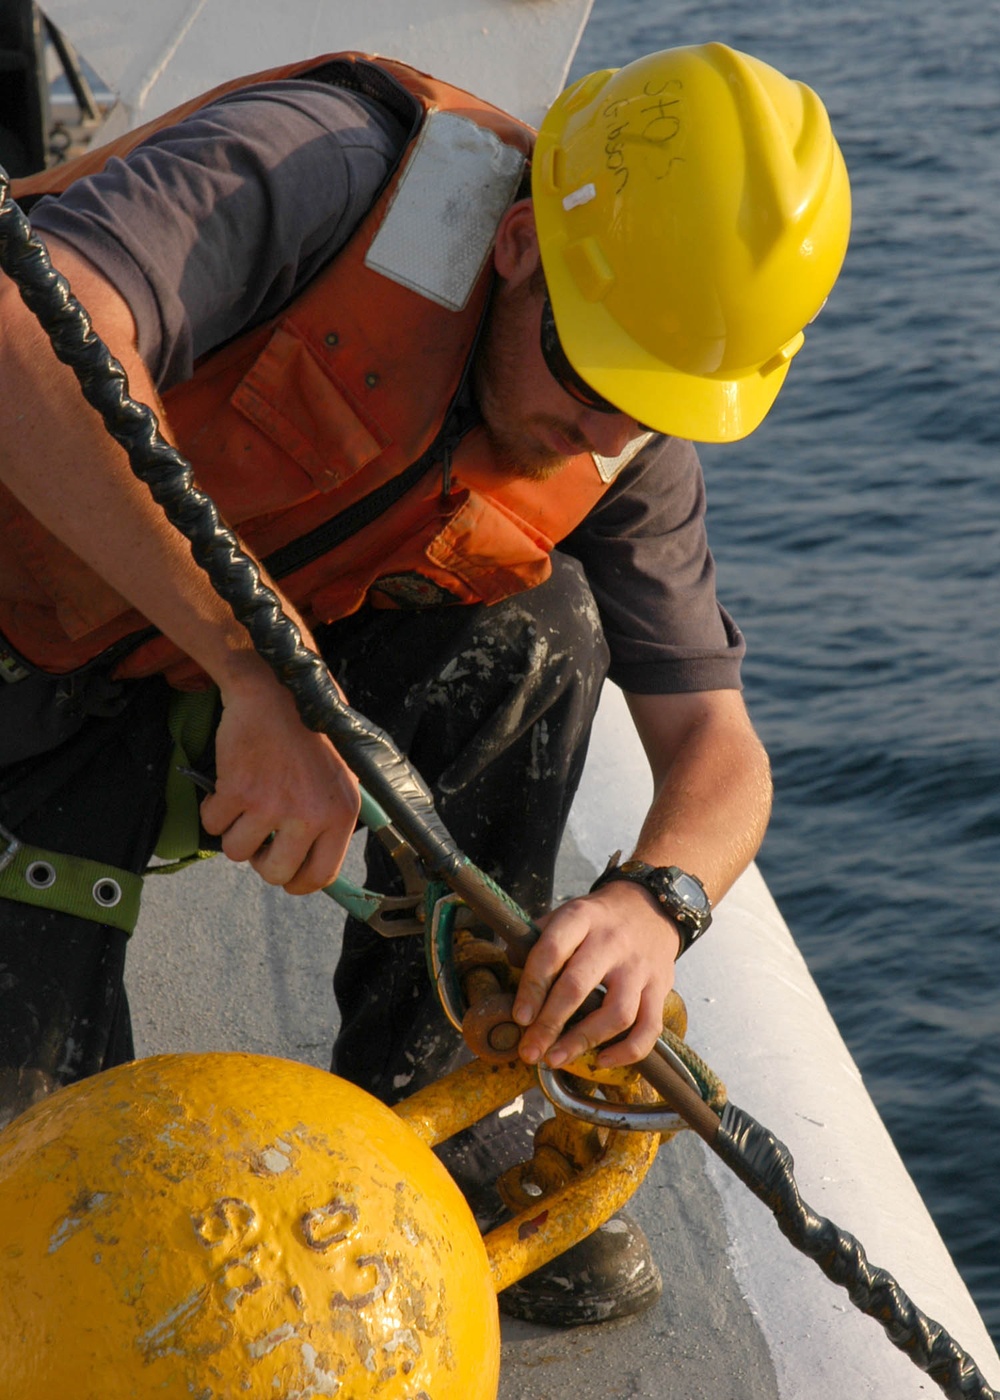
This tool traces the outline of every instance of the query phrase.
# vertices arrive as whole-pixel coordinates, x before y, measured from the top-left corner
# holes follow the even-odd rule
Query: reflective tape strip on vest
[[[529,128],[464,92],[398,64],[348,57],[353,71],[383,83],[389,78],[419,103],[417,129],[392,178],[348,243],[280,316],[200,360],[192,378],[163,396],[169,423],[203,490],[259,558],[284,549],[402,473],[436,442],[469,363],[492,283],[492,244],[497,222],[513,196],[533,135]],[[589,453],[569,459],[556,477],[542,484],[514,476],[498,464],[484,430],[476,427],[453,448],[447,474],[433,467],[381,516],[284,579],[282,589],[311,621],[329,621],[355,611],[366,598],[384,606],[492,602],[543,581],[550,574],[550,550],[582,520],[607,487],[608,476]],[[77,615],[76,636],[63,615],[57,629],[19,631],[17,615],[0,611],[0,628],[17,648],[46,669],[65,670],[81,664],[145,622],[95,576],[81,595],[81,568],[76,560],[70,600]],[[192,683],[198,673],[162,636],[139,648],[115,669],[123,677],[165,671],[176,684]],[[481,204],[488,213],[456,243],[439,216],[453,153],[461,150],[464,164],[454,168],[466,204]],[[47,575],[52,580],[62,546],[53,540]],[[316,77],[317,61],[293,71]],[[260,81],[293,73],[282,69],[258,76]]]

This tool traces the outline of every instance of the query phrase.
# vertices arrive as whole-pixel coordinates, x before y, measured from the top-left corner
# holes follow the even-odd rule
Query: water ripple
[[[802,5],[793,0],[678,2],[666,10],[645,0],[597,0],[573,73],[619,64],[652,49],[718,37],[806,80],[825,97],[851,172],[854,201],[852,241],[841,279],[791,369],[775,411],[747,443],[703,450],[722,595],[748,634],[747,696],[774,763],[778,794],[760,863],[898,1146],[1000,1346],[1000,1208],[995,1165],[1000,1139],[1000,896],[1000,487],[996,363],[1000,324],[997,230],[1000,226],[1000,8],[959,0],[949,3]]]

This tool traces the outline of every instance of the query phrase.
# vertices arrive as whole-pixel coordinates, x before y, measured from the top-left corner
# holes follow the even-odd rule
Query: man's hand
[[[311,731],[302,724],[290,693],[275,680],[265,678],[257,685],[224,698],[224,707],[216,738],[216,791],[201,804],[201,819],[207,831],[222,836],[222,850],[233,861],[247,861],[264,880],[293,894],[309,894],[329,884],[338,874],[355,826],[360,804],[357,780],[326,736]]]
[[[648,1055],[662,1029],[663,1004],[674,980],[674,965],[681,940],[672,923],[660,913],[651,893],[625,881],[607,885],[595,894],[571,900],[540,921],[543,933],[524,964],[514,1009],[515,1020],[527,1027],[521,1040],[520,1057],[531,1064],[542,1059],[555,1068],[625,1032],[629,1034],[599,1054],[598,1065],[607,1068],[634,1063]],[[608,990],[601,1006],[564,1031],[566,1022],[601,983]]]
[[[570,901],[539,922],[544,932],[526,960],[514,1009],[515,1019],[525,1028],[519,1054],[529,1064],[544,1059],[555,1068],[591,1048],[623,1035],[598,1056],[598,1064],[608,1068],[637,1062],[650,1052],[662,1028],[663,1003],[672,986],[681,937],[648,890],[631,882],[614,881],[593,894]],[[714,906],[753,857],[763,836],[769,811],[771,787],[767,757],[753,730],[739,691],[719,691],[625,696],[650,763],[655,794],[633,854],[652,866],[676,865],[699,876]],[[565,1024],[600,983],[608,990],[602,1006],[566,1030]]]

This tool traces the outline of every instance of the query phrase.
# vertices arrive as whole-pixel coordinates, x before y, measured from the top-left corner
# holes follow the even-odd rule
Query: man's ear
[[[498,274],[508,283],[516,286],[528,279],[539,264],[540,257],[531,199],[523,199],[513,204],[507,209],[498,226],[494,250],[494,263]]]

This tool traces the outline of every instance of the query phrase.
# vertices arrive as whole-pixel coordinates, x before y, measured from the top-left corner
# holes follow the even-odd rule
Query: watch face
[[[682,873],[673,878],[672,884],[674,890],[687,906],[699,912],[706,912],[709,906],[706,894],[698,882],[689,875]]]

